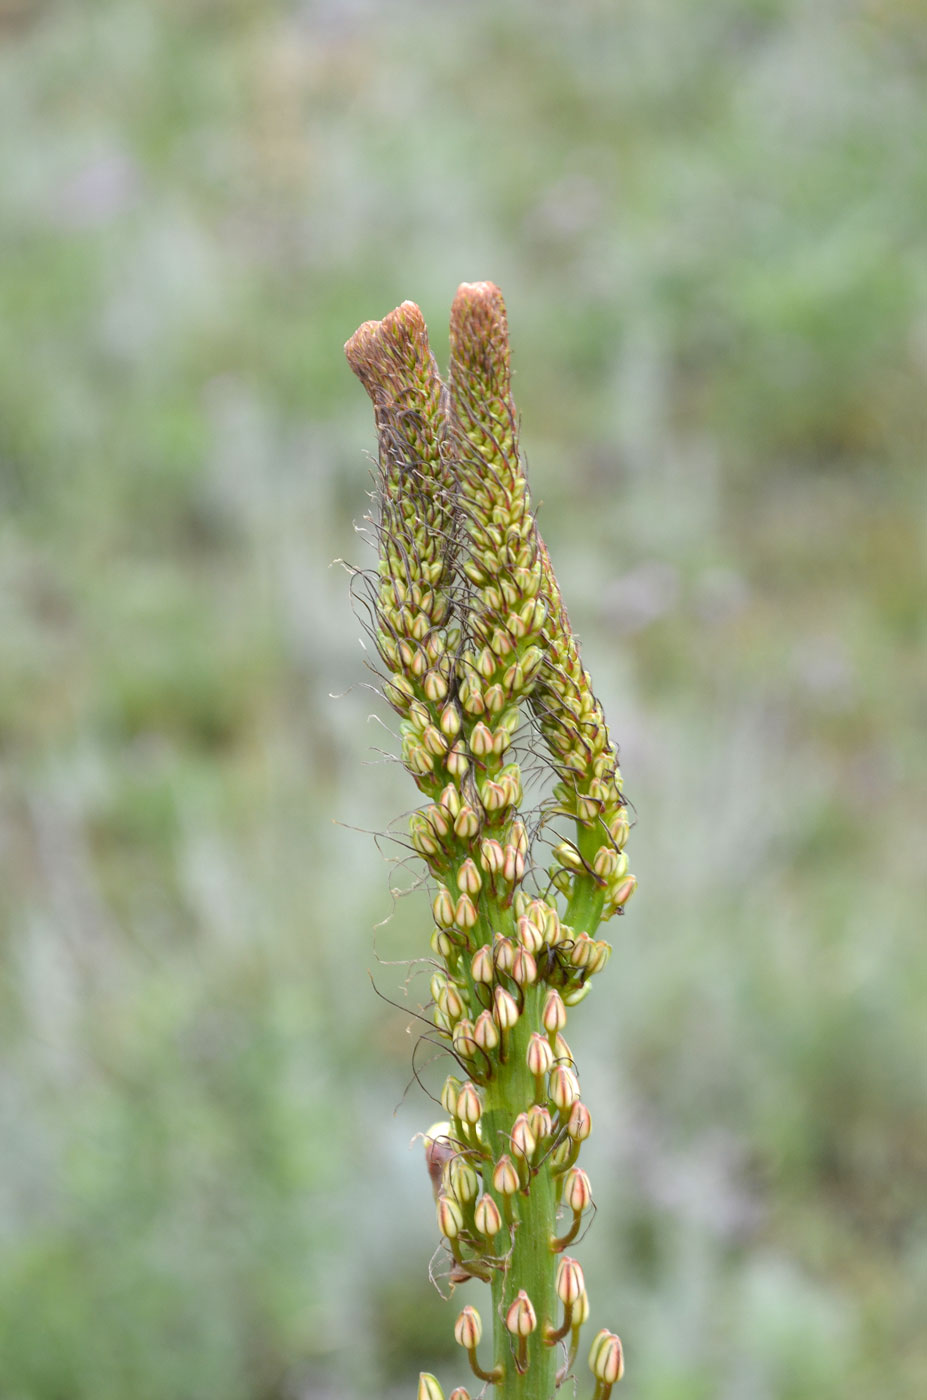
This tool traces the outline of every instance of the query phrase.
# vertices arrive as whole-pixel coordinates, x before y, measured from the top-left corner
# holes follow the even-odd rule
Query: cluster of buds
[[[504,303],[497,287],[483,283],[461,286],[452,308],[448,384],[438,376],[420,310],[408,301],[383,320],[362,325],[345,350],[374,403],[379,440],[379,567],[370,584],[371,631],[384,668],[384,695],[400,718],[401,758],[427,802],[410,817],[409,840],[433,877],[431,1015],[436,1035],[456,1062],[440,1093],[446,1119],[426,1134],[426,1152],[452,1284],[479,1278],[492,1287],[493,1357],[485,1366],[478,1357],[483,1325],[473,1305],[460,1312],[454,1332],[476,1378],[503,1396],[550,1395],[571,1375],[589,1305],[581,1266],[563,1251],[578,1237],[593,1207],[589,1178],[576,1161],[592,1125],[565,1032],[568,1016],[609,961],[610,945],[595,935],[601,922],[623,909],[635,886],[624,850],[629,826],[618,765],[599,702],[593,694],[536,521],[519,449]],[[538,831],[553,817],[573,824],[555,847],[546,892],[528,887],[534,871],[515,739],[527,709],[557,781],[541,809]],[[604,1400],[624,1369],[618,1337],[603,1331],[589,1353],[597,1400]],[[423,1372],[419,1400],[444,1400],[438,1380]],[[459,1387],[450,1400],[467,1400]]]

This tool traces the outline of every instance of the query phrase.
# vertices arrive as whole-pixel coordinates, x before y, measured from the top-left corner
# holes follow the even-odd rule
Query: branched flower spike
[[[617,761],[600,705],[592,690],[534,514],[518,443],[504,302],[496,286],[481,283],[461,285],[452,307],[450,383],[439,378],[419,308],[408,301],[380,322],[366,322],[346,345],[347,358],[373,401],[379,441],[377,573],[369,582],[371,632],[385,671],[382,690],[401,720],[402,760],[427,801],[410,818],[410,840],[433,880],[431,1011],[436,1031],[456,1062],[440,1096],[448,1118],[426,1134],[426,1155],[452,1284],[473,1277],[490,1284],[494,1358],[488,1366],[477,1358],[483,1325],[473,1305],[460,1312],[454,1332],[475,1376],[502,1400],[550,1400],[571,1375],[589,1305],[580,1263],[563,1253],[589,1221],[593,1202],[589,1178],[576,1162],[592,1124],[564,1032],[569,1008],[580,1002],[609,958],[610,946],[596,937],[599,924],[624,907],[635,886],[623,851],[629,828]],[[524,816],[522,773],[512,745],[524,719],[530,746],[542,743],[557,780],[536,827],[565,818],[573,828],[556,846],[545,895],[527,886],[535,866]],[[601,1332],[589,1352],[597,1400],[604,1400],[623,1372],[621,1345],[615,1333]],[[422,1372],[419,1400],[445,1400],[437,1378]]]

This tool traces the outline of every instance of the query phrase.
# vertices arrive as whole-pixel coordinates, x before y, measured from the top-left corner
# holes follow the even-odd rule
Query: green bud
[[[593,1340],[589,1355],[589,1367],[596,1379],[607,1385],[615,1384],[621,1379],[624,1371],[623,1353],[620,1340],[617,1335],[602,1329]]]
[[[495,1201],[492,1196],[485,1194],[480,1197],[475,1208],[474,1220],[477,1231],[491,1241],[502,1228],[502,1219]]]
[[[444,1400],[444,1393],[442,1388],[434,1375],[430,1373],[420,1373],[417,1400]]]
[[[458,1096],[461,1088],[461,1081],[454,1076],[448,1076],[442,1089],[440,1099],[443,1108],[450,1116],[455,1116]]]
[[[438,1198],[436,1209],[436,1217],[439,1230],[442,1235],[449,1239],[456,1239],[463,1226],[463,1217],[460,1206],[449,1196],[443,1195]]]
[[[455,920],[455,909],[454,902],[449,890],[443,885],[438,888],[433,903],[433,914],[436,925],[441,929],[447,929],[453,927]]]
[[[464,1157],[458,1154],[449,1163],[448,1174],[451,1193],[460,1204],[464,1205],[476,1199],[479,1192],[479,1181],[476,1173]]]
[[[566,1006],[570,1007],[574,1007],[584,1000],[591,990],[591,983],[587,980],[581,985],[564,992],[563,996],[563,1000]]]

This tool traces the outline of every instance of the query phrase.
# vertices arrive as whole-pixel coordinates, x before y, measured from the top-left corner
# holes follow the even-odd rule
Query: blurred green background
[[[923,553],[927,346],[927,22],[916,0],[575,0],[565,3],[182,0],[0,0],[0,1045],[0,1400],[349,1400],[411,1396],[420,1366],[462,1383],[452,1317],[425,1277],[435,1238],[429,1185],[411,1136],[438,1114],[410,1080],[410,1015],[378,1001],[369,978],[397,1001],[430,927],[423,893],[393,905],[390,886],[412,882],[372,840],[415,800],[376,721],[340,556],[371,561],[352,526],[367,510],[373,418],[340,348],[357,324],[410,297],[422,304],[441,360],[456,283],[491,277],[508,297],[523,435],[545,534],[615,734],[638,821],[630,847],[641,890],[613,934],[618,951],[571,1035],[597,1128],[585,1154],[600,1212],[583,1250],[595,1326],[617,1327],[626,1343],[628,1400],[846,1400],[927,1394],[925,1169],[924,749],[914,726],[924,680]]]

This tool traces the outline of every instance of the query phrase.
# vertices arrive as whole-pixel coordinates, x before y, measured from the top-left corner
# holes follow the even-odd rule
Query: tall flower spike
[[[504,301],[492,283],[462,284],[452,305],[449,386],[438,377],[420,310],[408,301],[382,320],[363,325],[346,347],[348,359],[373,400],[379,441],[377,574],[370,584],[371,630],[386,671],[384,693],[401,719],[402,760],[427,800],[409,819],[409,846],[428,868],[433,914],[431,1004],[436,1036],[457,1063],[440,1096],[449,1120],[425,1134],[426,1157],[451,1285],[476,1277],[491,1284],[492,1369],[482,1369],[476,1354],[482,1324],[472,1305],[462,1309],[455,1333],[477,1378],[495,1384],[498,1400],[549,1397],[571,1369],[589,1308],[581,1267],[562,1252],[577,1235],[592,1201],[587,1177],[575,1164],[591,1124],[570,1050],[563,1037],[568,1008],[578,1005],[608,961],[609,945],[595,938],[600,921],[621,908],[635,886],[623,850],[629,828],[617,764],[600,706],[594,697],[534,515],[519,449]],[[527,704],[535,711],[528,743],[545,743],[558,781],[543,813],[572,819],[573,829],[558,834],[547,895],[523,888],[534,872],[515,743]],[[605,1400],[621,1368],[620,1342],[603,1332],[590,1355],[598,1400]],[[442,1400],[441,1387],[431,1373],[421,1373],[418,1400]],[[555,1224],[561,1204],[573,1217],[558,1239]]]

